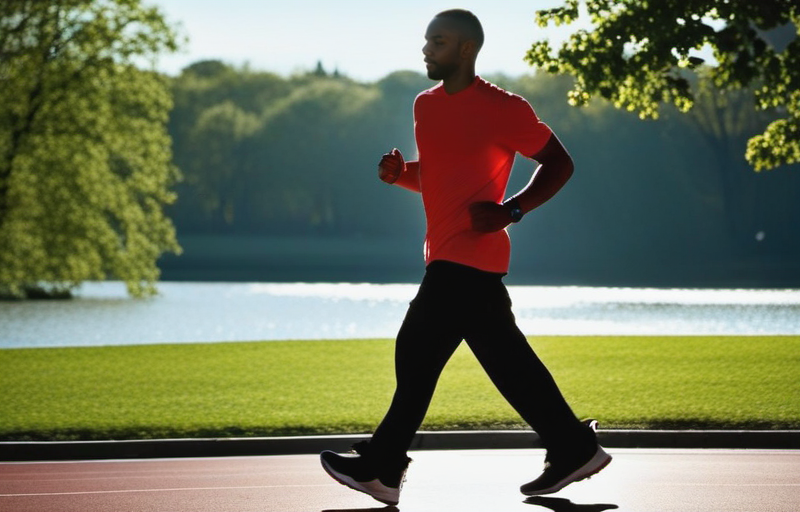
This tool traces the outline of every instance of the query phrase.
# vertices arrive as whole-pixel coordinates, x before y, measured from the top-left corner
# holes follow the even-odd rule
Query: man
[[[510,242],[505,228],[550,199],[573,174],[573,162],[561,143],[523,98],[504,91],[475,75],[475,62],[484,38],[479,20],[467,10],[450,10],[438,14],[428,26],[423,49],[428,77],[441,83],[417,96],[414,106],[415,131],[419,160],[406,162],[397,148],[382,157],[379,166],[380,180],[421,193],[428,223],[425,243],[426,273],[397,336],[395,358],[397,386],[390,408],[370,440],[356,445],[353,453],[341,455],[328,451],[321,453],[322,466],[335,480],[389,505],[397,504],[409,459],[406,453],[430,403],[440,372],[461,341],[465,340],[501,394],[539,435],[547,453],[544,473],[520,488],[523,495],[549,494],[599,471],[612,459],[598,444],[593,429],[576,418],[549,373],[516,326],[509,297],[502,280],[509,266]],[[511,199],[503,200],[516,152],[530,157],[540,163],[528,185]]]

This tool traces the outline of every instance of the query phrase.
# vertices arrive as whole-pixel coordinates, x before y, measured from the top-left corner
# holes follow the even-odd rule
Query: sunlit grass
[[[192,344],[48,349],[0,349],[0,439],[86,439],[269,435],[370,432],[381,418],[393,394],[393,342],[386,340],[351,340]],[[532,345],[548,366],[578,415],[597,417],[606,428],[678,427],[707,428],[800,428],[800,336],[716,337],[531,337]],[[445,370],[424,426],[428,429],[524,427],[515,412],[500,397],[467,348],[462,345]]]

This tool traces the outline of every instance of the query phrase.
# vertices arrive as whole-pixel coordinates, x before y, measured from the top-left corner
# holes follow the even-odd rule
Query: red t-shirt
[[[510,241],[506,230],[486,234],[472,230],[469,205],[482,201],[502,202],[516,153],[529,157],[541,150],[551,135],[551,129],[539,120],[529,103],[522,97],[505,91],[477,76],[469,87],[453,95],[447,94],[442,83],[419,94],[414,103],[415,136],[419,155],[419,162],[410,162],[397,184],[421,192],[427,220],[425,251],[426,264],[436,260],[445,260],[496,273],[507,273],[510,259]]]

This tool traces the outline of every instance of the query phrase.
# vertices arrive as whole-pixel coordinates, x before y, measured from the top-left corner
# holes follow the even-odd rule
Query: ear
[[[466,40],[462,42],[461,41],[459,54],[462,59],[474,60],[476,56],[476,51],[477,49],[475,41],[471,40]]]

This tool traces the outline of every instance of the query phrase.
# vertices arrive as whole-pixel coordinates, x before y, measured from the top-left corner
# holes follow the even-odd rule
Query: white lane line
[[[680,483],[659,482],[655,483],[647,483],[648,486],[675,487],[735,487],[737,488],[744,487],[800,487],[800,483]]]
[[[335,482],[330,484],[299,485],[275,485],[253,486],[210,487],[173,488],[157,489],[141,489],[119,490],[87,491],[66,492],[36,493],[0,494],[0,498],[9,497],[35,497],[79,495],[113,494],[130,493],[169,492],[204,491],[227,490],[266,489],[291,488],[330,487],[336,486]]]

